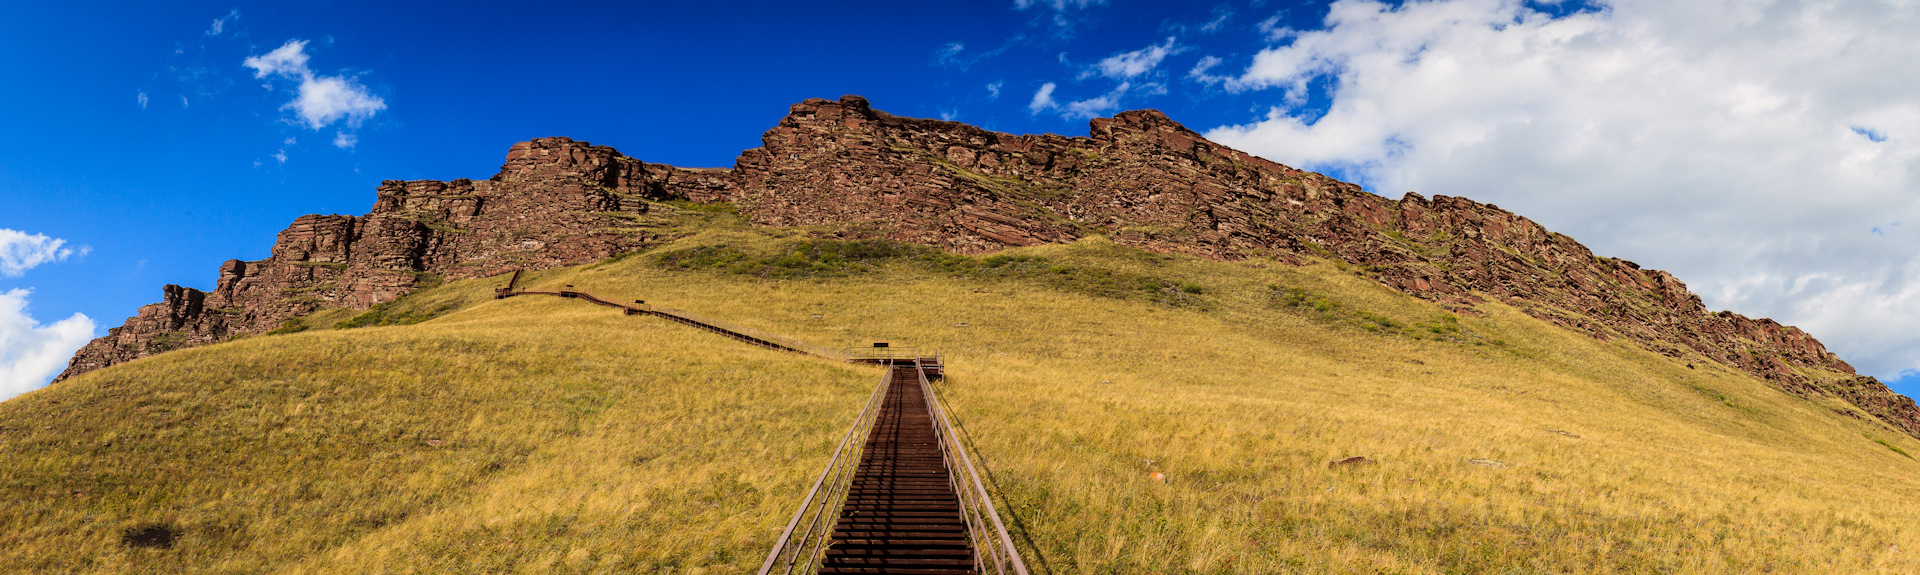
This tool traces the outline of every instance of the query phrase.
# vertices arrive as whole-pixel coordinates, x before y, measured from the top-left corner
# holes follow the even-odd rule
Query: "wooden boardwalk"
[[[956,575],[973,573],[974,559],[960,501],[946,466],[920,379],[919,366],[898,363],[891,368],[890,383],[866,443],[818,574],[881,574]]]
[[[523,295],[550,295],[620,309],[625,315],[649,315],[712,332],[744,343],[849,362],[889,365],[884,388],[877,388],[841,446],[841,450],[858,445],[859,463],[837,451],[781,536],[759,574],[792,573],[903,575],[1027,575],[1024,565],[962,445],[953,440],[952,424],[933,398],[928,378],[942,377],[945,367],[942,356],[875,343],[873,348],[826,349],[799,340],[640,301],[614,302],[580,290],[527,290],[517,287],[522,274],[516,270],[506,286],[495,290],[496,300]],[[831,504],[841,501],[836,518]]]

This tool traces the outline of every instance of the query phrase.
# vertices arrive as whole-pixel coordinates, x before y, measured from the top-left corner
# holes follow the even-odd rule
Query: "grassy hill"
[[[888,242],[814,239],[816,229],[751,229],[723,211],[691,208],[655,224],[676,241],[593,265],[529,274],[533,288],[569,285],[604,296],[641,299],[835,347],[877,341],[939,349],[949,357],[949,380],[936,385],[960,422],[1031,567],[1042,573],[1920,573],[1920,443],[1838,403],[1800,400],[1725,366],[1677,362],[1625,342],[1593,340],[1492,302],[1460,316],[1378,285],[1335,261],[1292,266],[1259,260],[1223,264],[1122,248],[1097,238],[969,258]],[[0,404],[0,565],[50,572],[365,573],[512,572],[603,573],[751,573],[879,376],[879,370],[748,347],[667,322],[552,297],[489,298],[503,277],[447,283],[365,313],[325,311],[271,334],[169,353],[89,373]],[[1328,465],[1355,455],[1368,463]]]

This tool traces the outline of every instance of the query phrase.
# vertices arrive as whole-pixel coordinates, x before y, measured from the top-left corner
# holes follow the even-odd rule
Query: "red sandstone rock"
[[[268,259],[252,262],[232,260],[222,265],[216,288],[211,292],[166,285],[164,302],[143,307],[138,315],[80,350],[59,379],[168,350],[223,341],[235,335],[265,332],[287,319],[330,308],[362,309],[406,295],[434,276],[450,279],[485,276],[516,268],[543,269],[585,263],[649,245],[655,237],[623,228],[622,216],[647,212],[645,200],[701,196],[726,187],[726,170],[691,170],[641,162],[610,149],[564,138],[545,138],[513,145],[501,173],[486,181],[385,181],[378,187],[375,205],[366,216],[310,215],[297,218],[277,239]]]
[[[1897,427],[1920,434],[1920,411],[1869,377],[1841,387],[1815,382],[1795,370],[1802,368],[1852,374],[1852,368],[1800,329],[1726,312],[1711,313],[1676,277],[1620,259],[1597,256],[1578,243],[1511,212],[1462,198],[1409,194],[1397,202],[1315,173],[1304,172],[1213,143],[1151,109],[1091,120],[1088,138],[999,134],[959,123],[897,117],[874,109],[863,99],[849,97],[837,102],[809,98],[763,136],[763,147],[742,154],[733,173],[739,184],[728,197],[761,226],[855,224],[891,238],[974,253],[1104,233],[1120,243],[1220,260],[1269,255],[1287,262],[1318,256],[1366,266],[1384,285],[1461,310],[1492,298],[1599,339],[1625,338],[1672,358],[1702,356],[1752,373],[1793,394],[1841,396]]]

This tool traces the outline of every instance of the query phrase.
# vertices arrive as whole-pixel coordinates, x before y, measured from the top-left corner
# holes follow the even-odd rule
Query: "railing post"
[[[983,561],[981,550],[986,547],[991,553],[996,572],[1005,573],[1009,566],[1016,575],[1029,575],[1024,562],[1001,521],[993,504],[956,433],[948,416],[938,400],[924,369],[916,369],[941,445],[943,456],[956,455],[958,460],[948,459],[947,462],[957,493],[961,495],[963,506],[969,498],[976,502],[963,510],[964,518],[973,532],[986,541],[986,545],[975,544],[976,563]],[[987,533],[985,521],[979,519],[983,514],[992,524],[992,533]]]
[[[874,414],[890,383],[890,374],[883,372],[879,383],[836,450],[833,456],[796,511],[757,574],[771,575],[783,554],[789,555],[784,573],[790,573],[800,561],[800,553],[812,545],[828,537],[832,529],[830,524],[824,529],[816,529],[836,498],[850,482],[853,474],[845,470],[857,465],[858,453],[864,446],[864,441],[855,442],[856,437],[864,437],[870,430]],[[796,543],[791,537],[810,509],[817,508],[806,534]],[[810,564],[825,546],[817,545],[809,552],[805,563]],[[824,496],[820,489],[825,485],[829,488]],[[827,485],[829,477],[833,478],[832,485]],[[820,534],[817,540],[813,535],[816,531]],[[848,446],[853,445],[853,450],[849,453]]]

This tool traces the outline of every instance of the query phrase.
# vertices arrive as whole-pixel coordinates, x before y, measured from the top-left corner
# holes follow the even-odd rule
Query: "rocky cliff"
[[[372,208],[365,216],[310,215],[297,218],[277,239],[268,258],[258,261],[230,260],[221,266],[215,290],[208,292],[169,284],[162,302],[141,307],[137,316],[81,349],[58,379],[173,349],[223,341],[232,336],[269,331],[288,319],[328,308],[364,309],[442,280],[493,275],[509,269],[544,269],[593,261],[647,245],[656,238],[627,224],[649,208],[644,200],[699,195],[727,171],[693,170],[641,162],[610,149],[564,138],[546,138],[513,145],[499,174],[485,181],[384,181]]]
[[[809,98],[763,135],[763,146],[742,153],[733,169],[694,170],[641,162],[607,149],[556,137],[514,145],[500,174],[485,182],[386,182],[368,216],[305,216],[281,235],[271,258],[258,262],[227,262],[213,294],[168,285],[166,298],[78,353],[65,376],[157,352],[269,329],[282,320],[324,307],[364,307],[405,294],[426,277],[475,277],[514,267],[543,268],[583,263],[647,244],[651,238],[619,229],[620,216],[645,211],[644,198],[732,202],[758,226],[828,225],[847,237],[884,237],[972,253],[1100,235],[1148,249],[1225,260],[1262,256],[1297,262],[1309,258],[1345,260],[1385,285],[1468,314],[1477,303],[1495,299],[1594,338],[1628,340],[1681,361],[1713,361],[1747,371],[1799,396],[1839,398],[1910,434],[1920,435],[1920,407],[1869,377],[1854,377],[1852,368],[1798,328],[1709,309],[1673,275],[1595,254],[1575,241],[1494,205],[1453,197],[1387,199],[1319,174],[1297,170],[1208,141],[1156,111],[1143,110],[1092,120],[1088,137],[1004,134],[954,122],[898,117],[873,109],[865,99],[850,95],[837,101]]]
[[[1799,396],[1843,399],[1910,434],[1920,435],[1920,407],[1869,377],[1833,378],[1854,370],[1810,335],[1789,325],[1710,310],[1673,275],[1595,254],[1577,242],[1499,207],[1462,198],[1411,194],[1397,201],[1368,193],[1351,184],[1274,163],[1206,140],[1155,110],[1133,111],[1091,121],[1089,137],[1002,134],[954,122],[897,117],[873,109],[862,97],[803,101],[763,137],[763,147],[742,153],[732,176],[737,183],[726,196],[761,225],[850,224],[848,235],[877,235],[975,253],[1097,234],[1149,249],[1226,260],[1262,255],[1296,262],[1308,257],[1345,260],[1389,287],[1468,313],[1477,302],[1500,300],[1544,319],[1600,339],[1623,338],[1682,361],[1715,361],[1747,371]]]

